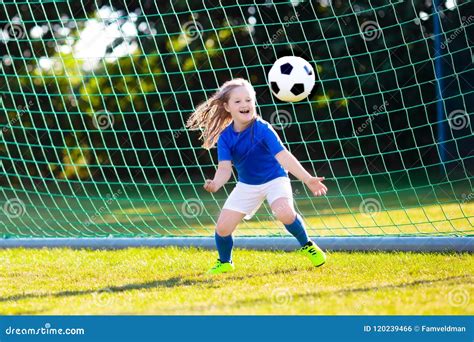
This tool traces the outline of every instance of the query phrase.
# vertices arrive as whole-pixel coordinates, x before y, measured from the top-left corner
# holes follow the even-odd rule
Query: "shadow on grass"
[[[0,297],[0,302],[17,301],[25,299],[31,299],[51,297],[56,297],[56,298],[72,296],[78,296],[99,293],[106,293],[123,292],[131,290],[141,290],[153,288],[169,288],[177,286],[186,285],[185,283],[191,281],[184,281],[179,277],[168,278],[170,279],[134,284],[129,284],[118,286],[114,286],[97,289],[79,290],[70,290],[53,293],[42,293],[38,294],[34,293],[29,293],[21,294],[5,297]]]
[[[37,299],[51,297],[57,298],[73,296],[79,296],[100,293],[119,293],[134,290],[143,290],[157,288],[171,288],[183,286],[205,285],[207,284],[211,287],[215,282],[219,283],[223,280],[231,281],[236,280],[243,280],[248,279],[249,276],[238,276],[230,274],[220,278],[212,278],[212,276],[206,276],[202,279],[184,279],[181,277],[172,277],[167,279],[140,283],[135,283],[116,286],[111,286],[98,289],[76,290],[70,290],[53,293],[26,293],[14,295],[6,297],[0,297],[0,302],[18,301],[26,299]],[[273,272],[264,273],[256,275],[252,275],[253,278],[258,277],[264,277],[272,275],[285,274],[296,272],[299,270],[295,269],[282,270]]]
[[[348,288],[332,291],[328,291],[310,292],[302,294],[292,294],[292,299],[302,299],[318,297],[320,298],[331,295],[340,295],[342,296],[354,293],[359,293],[392,289],[401,289],[408,288],[420,285],[429,285],[438,283],[449,282],[456,280],[467,280],[470,284],[472,281],[472,275],[464,275],[462,276],[457,276],[434,279],[418,280],[397,284],[389,284],[378,286]],[[236,301],[234,305],[252,305],[266,303],[271,303],[273,299],[271,298],[260,298],[262,299],[246,300]]]

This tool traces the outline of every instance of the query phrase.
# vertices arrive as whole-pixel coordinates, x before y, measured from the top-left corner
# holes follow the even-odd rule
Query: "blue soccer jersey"
[[[238,181],[252,185],[260,185],[279,177],[288,177],[287,173],[277,161],[275,155],[285,149],[278,135],[269,123],[258,116],[247,128],[240,132],[236,132],[233,126],[233,122],[222,131],[217,143],[218,157],[218,161],[230,160],[237,169],[238,177]]]

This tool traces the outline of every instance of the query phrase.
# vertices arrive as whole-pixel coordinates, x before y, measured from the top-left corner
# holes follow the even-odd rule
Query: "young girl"
[[[246,80],[238,78],[224,83],[219,90],[204,103],[198,106],[187,122],[187,128],[202,130],[203,147],[210,150],[217,142],[218,166],[214,179],[205,181],[204,187],[206,191],[214,193],[230,180],[233,165],[237,168],[238,182],[226,201],[217,221],[215,239],[219,257],[214,267],[209,270],[210,275],[234,271],[232,259],[233,238],[232,234],[241,220],[251,218],[266,198],[275,216],[298,241],[302,247],[300,251],[310,259],[314,266],[322,266],[326,260],[325,253],[312,241],[308,238],[301,216],[297,214],[294,208],[292,190],[287,170],[306,185],[315,196],[325,195],[328,189],[322,182],[324,177],[312,177],[283,145],[279,137],[270,124],[256,114],[256,94],[251,84]]]

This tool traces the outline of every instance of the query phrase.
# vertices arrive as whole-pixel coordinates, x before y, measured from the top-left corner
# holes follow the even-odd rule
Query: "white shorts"
[[[276,199],[283,197],[286,198],[293,199],[293,195],[290,180],[288,177],[279,177],[260,185],[251,185],[239,182],[238,182],[224,204],[223,209],[229,209],[246,214],[244,219],[248,220],[255,214],[265,199],[266,198],[270,206]]]

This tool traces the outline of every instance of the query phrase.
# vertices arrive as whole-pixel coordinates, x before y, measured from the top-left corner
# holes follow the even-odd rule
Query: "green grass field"
[[[0,314],[323,314],[474,314],[471,298],[474,287],[474,255],[466,254],[376,253],[330,253],[328,264],[319,269],[313,269],[305,258],[295,253],[236,250],[234,257],[238,271],[230,275],[214,278],[204,275],[217,256],[216,252],[194,249],[159,248],[155,249],[144,248],[109,251],[54,249],[31,250],[25,249],[0,250]],[[226,194],[221,192],[215,201],[207,193],[202,199],[203,209],[197,216],[185,217],[182,212],[182,202],[196,194],[179,195],[173,191],[173,204],[166,198],[162,204],[149,197],[147,202],[119,200],[106,203],[98,198],[92,207],[79,207],[80,199],[73,196],[52,202],[39,203],[25,199],[27,214],[16,219],[17,227],[9,226],[2,234],[9,237],[29,236],[48,237],[71,236],[212,236],[216,219]],[[381,211],[367,215],[360,211],[360,196],[340,196],[333,194],[331,198],[308,198],[301,185],[295,184],[295,200],[298,210],[304,217],[311,235],[319,236],[370,235],[473,235],[474,202],[461,200],[443,188],[388,193],[381,198]],[[288,235],[282,224],[274,219],[265,203],[253,219],[240,224],[235,235]],[[94,225],[84,225],[91,216],[95,217]],[[456,193],[461,194],[466,189],[456,188]],[[44,207],[56,209],[46,213]]]
[[[169,314],[173,315],[232,314],[429,314],[474,314],[474,307],[471,302],[474,291],[474,256],[469,254],[373,253],[329,253],[328,263],[319,269],[312,268],[304,257],[295,253],[235,250],[234,257],[237,269],[235,273],[212,277],[204,274],[216,257],[216,252],[196,249],[158,248],[154,249],[143,248],[108,251],[53,249],[32,250],[22,249],[0,250],[0,314]]]

